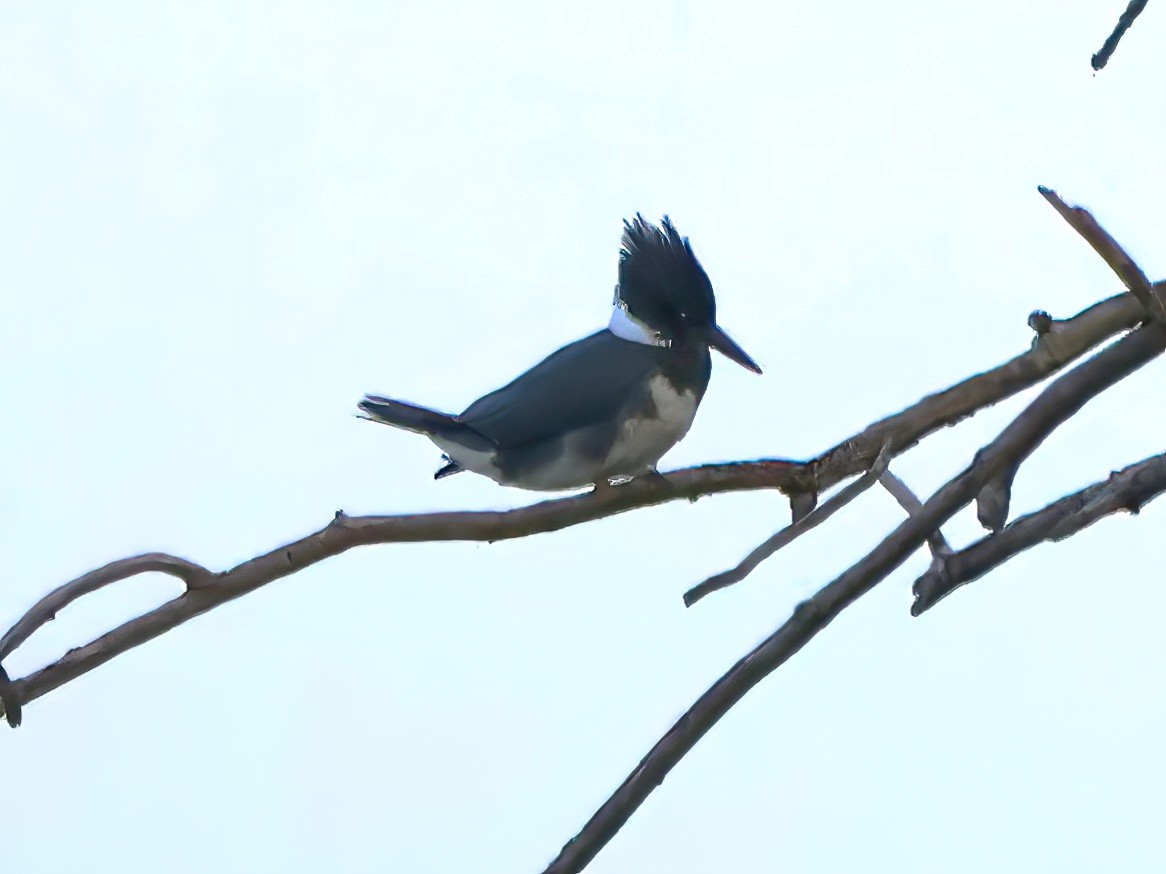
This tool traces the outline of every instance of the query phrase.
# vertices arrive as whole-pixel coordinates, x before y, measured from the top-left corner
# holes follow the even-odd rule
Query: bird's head
[[[679,343],[701,342],[715,349],[749,370],[760,374],[760,367],[716,323],[716,302],[711,282],[695,255],[687,238],[681,236],[666,215],[658,228],[637,214],[633,221],[625,220],[619,263],[619,284],[616,291],[616,305],[625,309],[628,315],[654,332],[666,342]]]

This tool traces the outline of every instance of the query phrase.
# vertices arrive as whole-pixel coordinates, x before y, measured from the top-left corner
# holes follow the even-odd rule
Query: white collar
[[[664,337],[628,312],[626,304],[617,295],[608,329],[616,336],[626,340],[646,345],[661,347],[670,347],[673,341]]]

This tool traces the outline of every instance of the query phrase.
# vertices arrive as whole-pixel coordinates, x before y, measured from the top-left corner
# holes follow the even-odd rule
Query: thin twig
[[[191,588],[209,583],[215,576],[203,567],[181,558],[161,553],[149,553],[113,562],[64,584],[43,597],[0,639],[0,659],[5,658],[40,627],[55,618],[56,614],[70,603],[109,584],[144,573],[161,572],[177,577]]]
[[[819,525],[874,484],[885,471],[890,461],[889,442],[883,448],[869,471],[799,519],[777,532],[753,550],[734,568],[714,575],[687,591],[683,597],[685,605],[689,607],[710,593],[741,582],[764,561],[779,550],[810,530]]]
[[[1101,49],[1091,57],[1091,65],[1094,71],[1098,71],[1104,68],[1117,47],[1121,39],[1146,6],[1148,0],[1130,0],[1126,9],[1120,17],[1114,29],[1104,43]]]
[[[916,515],[922,511],[923,503],[907,485],[904,481],[888,469],[880,477],[880,483],[895,499],[906,513],[910,516]],[[938,560],[943,558],[952,553],[952,549],[941,531],[937,529],[928,536],[928,545],[933,557]]]
[[[1160,322],[1166,324],[1166,305],[1154,290],[1146,275],[1134,260],[1114,238],[1101,226],[1089,211],[1079,206],[1069,206],[1055,191],[1043,186],[1038,186],[1038,191],[1057,211],[1094,249],[1134,295],[1149,314]]]
[[[983,576],[996,567],[1039,543],[1060,540],[1073,535],[1108,515],[1123,511],[1136,513],[1147,503],[1166,491],[1166,453],[1151,457],[1111,474],[1109,478],[1060,499],[1033,513],[1019,517],[998,533],[992,534],[949,556],[940,572],[933,568],[918,578],[913,587],[914,601],[911,614],[918,617],[956,589]]]
[[[544,874],[577,874],[616,833],[689,750],[754,686],[794,655],[846,608],[907,560],[943,524],[973,499],[984,483],[1013,458],[1026,454],[1063,421],[1066,410],[1078,410],[1089,400],[1166,350],[1166,326],[1154,323],[1138,329],[1055,380],[998,437],[978,452],[971,466],[944,485],[917,513],[902,523],[871,552],[797,608],[790,619],[731,668],[703,694],[650,751],[630,775],[545,870]]]

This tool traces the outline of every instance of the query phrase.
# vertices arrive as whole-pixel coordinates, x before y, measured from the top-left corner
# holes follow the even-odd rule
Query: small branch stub
[[[1125,11],[1121,15],[1114,29],[1104,43],[1100,50],[1091,57],[1091,65],[1094,72],[1099,71],[1105,67],[1113,54],[1122,38],[1145,8],[1149,0],[1130,0]]]
[[[0,711],[10,727],[15,728],[21,724],[22,715],[20,703],[14,694],[11,681],[5,669],[0,664]]]
[[[1027,322],[1029,327],[1039,336],[1049,333],[1053,324],[1053,320],[1048,312],[1041,310],[1036,310],[1030,314]]]

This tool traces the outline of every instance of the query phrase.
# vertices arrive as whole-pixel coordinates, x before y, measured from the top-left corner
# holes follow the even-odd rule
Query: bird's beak
[[[714,325],[708,329],[707,338],[709,346],[745,368],[757,374],[762,374],[761,369],[747,353],[718,326]]]

